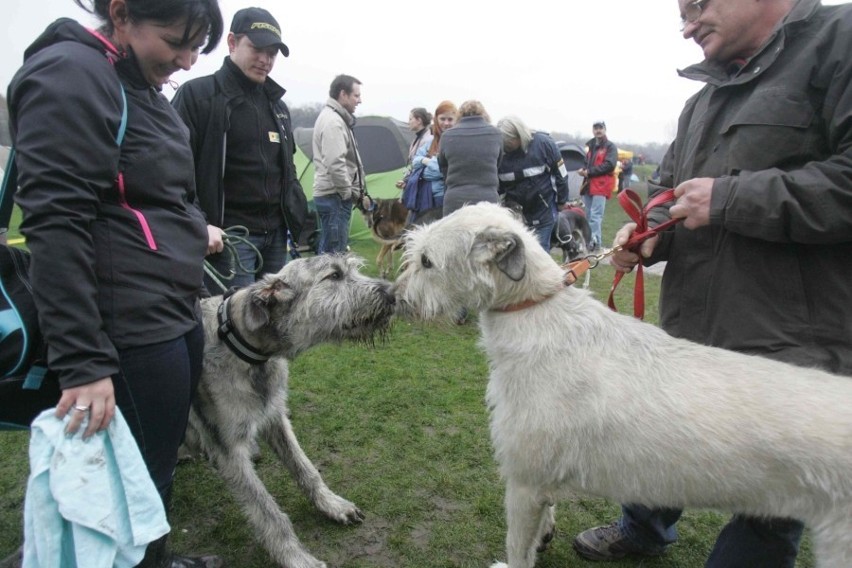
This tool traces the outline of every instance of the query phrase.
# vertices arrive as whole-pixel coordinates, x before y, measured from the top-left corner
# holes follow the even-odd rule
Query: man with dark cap
[[[229,55],[216,73],[189,81],[178,90],[172,103],[188,127],[194,155],[197,190],[200,204],[207,218],[209,232],[220,235],[228,227],[242,226],[248,229],[247,242],[236,242],[232,252],[219,250],[208,257],[209,262],[222,277],[205,277],[205,285],[211,294],[221,294],[226,287],[248,285],[266,273],[276,273],[286,264],[288,230],[296,242],[307,214],[306,200],[293,160],[295,150],[289,110],[281,99],[286,91],[269,77],[279,51],[286,57],[290,49],[283,43],[279,24],[268,11],[260,8],[247,8],[238,11],[233,18],[227,40]]]

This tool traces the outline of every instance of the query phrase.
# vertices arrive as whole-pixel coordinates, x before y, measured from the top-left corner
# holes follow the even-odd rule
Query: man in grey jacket
[[[338,75],[331,83],[328,100],[318,116],[313,132],[313,161],[315,169],[313,192],[314,201],[320,220],[319,254],[346,252],[348,241],[353,203],[361,199],[365,191],[365,177],[353,130],[355,124],[354,111],[361,102],[361,82],[349,75]]]
[[[660,186],[651,184],[651,197],[666,187],[674,187],[677,204],[652,210],[651,226],[673,217],[684,221],[656,238],[645,241],[639,251],[645,264],[667,260],[660,298],[660,324],[669,334],[706,344],[852,376],[852,202],[852,30],[852,4],[821,7],[819,0],[679,0],[683,36],[700,44],[706,60],[681,72],[682,76],[706,83],[687,103],[679,120],[677,135],[661,165]],[[758,519],[735,516],[722,532],[705,566],[716,568],[794,567],[803,524],[792,519]],[[682,511],[624,505],[622,518],[611,525],[583,531],[573,543],[583,558],[607,560],[629,555],[658,555],[677,538],[675,524]],[[615,255],[612,262],[619,271],[630,271],[641,256],[626,250]],[[636,226],[630,223],[616,235],[616,244],[624,244]]]

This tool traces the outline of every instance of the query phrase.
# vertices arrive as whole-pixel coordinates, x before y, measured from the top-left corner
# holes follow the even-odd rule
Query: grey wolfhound
[[[572,490],[645,506],[718,508],[749,515],[800,519],[811,528],[818,567],[849,568],[852,557],[852,379],[676,339],[652,325],[611,311],[584,291],[563,285],[564,273],[509,210],[490,204],[468,206],[441,220],[409,234],[403,268],[395,287],[399,312],[425,318],[450,317],[463,306],[480,310],[481,343],[489,359],[490,373],[486,396],[491,415],[491,436],[502,477],[506,482],[507,558],[510,568],[532,568],[539,545],[553,532],[553,503]]]
[[[205,452],[245,512],[258,538],[278,565],[288,568],[319,568],[327,566],[311,555],[301,544],[288,517],[278,506],[257,475],[251,457],[258,436],[262,436],[294,477],[298,486],[319,511],[334,521],[347,524],[359,522],[365,517],[354,504],[332,492],[299,445],[287,414],[288,361],[312,346],[329,341],[351,340],[370,342],[386,332],[395,302],[386,281],[369,278],[359,273],[361,261],[351,256],[323,256],[294,260],[277,273],[225,297],[219,296],[203,300],[202,306],[206,340],[203,373],[190,415],[186,444]]]

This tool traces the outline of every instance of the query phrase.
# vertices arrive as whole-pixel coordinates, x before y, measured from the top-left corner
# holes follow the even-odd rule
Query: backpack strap
[[[12,147],[9,153],[0,190],[0,230],[5,232],[8,228],[13,208],[13,197],[17,187],[17,169],[15,157],[15,148]]]
[[[128,115],[127,110],[127,102],[126,93],[122,83],[119,80],[119,85],[121,90],[122,104],[122,114],[120,123],[116,138],[116,143],[119,148],[122,144],[126,131]]]
[[[117,61],[121,59],[123,55],[115,45],[106,37],[98,31],[94,29],[86,28],[90,34],[100,41],[105,50],[104,54],[108,61],[114,66]],[[121,90],[122,102],[122,116],[116,138],[116,145],[121,146],[125,134],[127,123],[127,103],[126,94],[123,85],[119,79],[119,85]]]

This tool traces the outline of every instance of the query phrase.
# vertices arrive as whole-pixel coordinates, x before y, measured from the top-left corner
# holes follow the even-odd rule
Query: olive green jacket
[[[707,61],[681,71],[683,77],[706,82],[706,86],[688,101],[680,117],[677,135],[661,165],[661,187],[674,187],[691,178],[714,177],[709,226],[690,231],[680,225],[664,234],[649,263],[668,260],[661,291],[661,325],[670,334],[710,345],[747,352],[852,375],[852,56],[852,4],[822,7],[817,0],[800,0],[765,46],[733,75]],[[653,211],[652,225],[668,218],[666,208]]]

